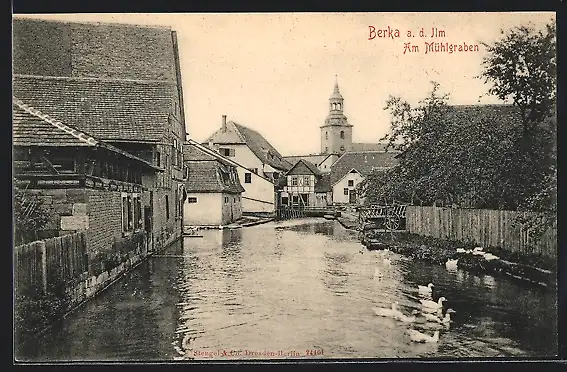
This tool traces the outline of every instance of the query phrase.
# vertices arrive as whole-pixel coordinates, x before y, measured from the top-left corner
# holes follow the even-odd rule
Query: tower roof
[[[343,100],[343,96],[341,94],[339,90],[338,81],[336,80],[335,82],[333,94],[331,95],[330,100],[334,100],[338,99],[339,100]]]

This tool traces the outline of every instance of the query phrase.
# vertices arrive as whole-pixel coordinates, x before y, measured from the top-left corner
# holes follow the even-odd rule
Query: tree
[[[519,109],[522,119],[524,136],[530,136],[537,125],[550,115],[556,103],[556,30],[555,24],[547,24],[545,30],[536,31],[533,27],[525,26],[517,27],[508,31],[503,38],[491,45],[483,43],[489,53],[483,60],[483,71],[479,78],[484,78],[485,82],[494,85],[489,89],[488,94],[495,95],[503,100],[511,99]]]
[[[503,100],[510,99],[519,109],[522,120],[522,136],[515,146],[514,165],[508,178],[509,183],[524,190],[522,199],[518,204],[518,209],[540,212],[532,218],[520,221],[532,228],[538,234],[557,223],[556,218],[557,181],[556,174],[556,133],[557,125],[555,109],[556,105],[556,28],[554,23],[545,25],[545,30],[540,30],[527,26],[522,26],[509,30],[502,38],[491,45],[485,44],[488,54],[483,61],[483,71],[479,78],[492,85],[487,94],[495,95]]]

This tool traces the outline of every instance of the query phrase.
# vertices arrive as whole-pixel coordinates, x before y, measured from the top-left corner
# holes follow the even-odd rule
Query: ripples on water
[[[525,288],[507,280],[469,274],[460,270],[448,271],[444,267],[418,262],[390,253],[392,265],[384,266],[385,253],[362,250],[356,233],[344,229],[335,222],[323,220],[294,220],[235,230],[203,230],[204,239],[189,238],[144,263],[124,279],[71,315],[34,345],[32,354],[41,359],[85,360],[96,359],[146,360],[223,359],[255,358],[242,353],[269,351],[277,355],[256,358],[279,358],[277,351],[287,352],[289,357],[316,358],[305,354],[306,350],[319,350],[318,358],[463,357],[549,356],[556,354],[556,311],[555,294],[539,288]],[[449,331],[442,329],[439,343],[417,344],[411,342],[406,332],[410,327],[432,335],[435,327],[422,321],[409,325],[375,315],[372,307],[388,307],[397,300],[400,308],[407,315],[420,308],[417,285],[434,282],[433,299],[443,296],[449,299],[445,307],[456,310]],[[222,355],[222,351],[240,351],[240,356]]]

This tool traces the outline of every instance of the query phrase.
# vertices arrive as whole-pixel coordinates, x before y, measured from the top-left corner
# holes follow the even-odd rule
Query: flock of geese
[[[399,304],[397,300],[391,304],[391,308],[374,307],[373,311],[379,316],[391,318],[406,324],[412,324],[425,321],[428,325],[440,327],[446,330],[450,327],[451,319],[451,314],[456,313],[456,311],[450,308],[443,312],[444,308],[442,304],[448,300],[444,296],[439,297],[437,301],[433,301],[432,295],[434,284],[430,283],[427,285],[418,285],[416,289],[421,298],[419,299],[421,310],[414,309],[410,315],[404,314],[398,307]],[[434,330],[433,336],[411,328],[407,330],[411,341],[421,343],[435,343],[439,341],[440,329]],[[385,266],[389,266],[391,263],[389,256],[389,249],[380,250],[381,254],[386,254],[382,261]],[[447,269],[456,268],[457,260],[450,260],[446,263]],[[374,274],[375,279],[381,279],[383,276],[381,269],[376,268]]]

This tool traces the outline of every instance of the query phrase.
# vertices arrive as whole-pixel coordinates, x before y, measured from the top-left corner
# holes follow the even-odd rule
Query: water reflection
[[[41,359],[110,360],[143,359],[179,360],[200,359],[257,359],[258,352],[275,352],[269,359],[286,358],[285,352],[296,351],[304,357],[305,350],[323,350],[323,358],[434,357],[442,356],[465,357],[534,356],[552,355],[557,351],[555,294],[540,288],[526,288],[506,279],[474,275],[461,270],[449,271],[442,265],[437,266],[411,260],[392,253],[362,251],[355,233],[344,229],[337,222],[322,220],[287,221],[234,230],[202,230],[203,238],[187,238],[144,263],[107,291],[71,315],[35,344],[35,356]],[[456,309],[449,329],[419,320],[416,324],[404,324],[392,319],[375,316],[372,307],[390,307],[395,300],[404,314],[421,309],[416,286],[434,282],[433,301],[442,296],[448,299],[446,307]],[[408,328],[420,329],[429,334],[435,329],[441,329],[440,342],[424,345],[412,343],[407,334]],[[233,356],[213,354],[219,350],[233,351]],[[383,263],[386,257],[392,264]]]

